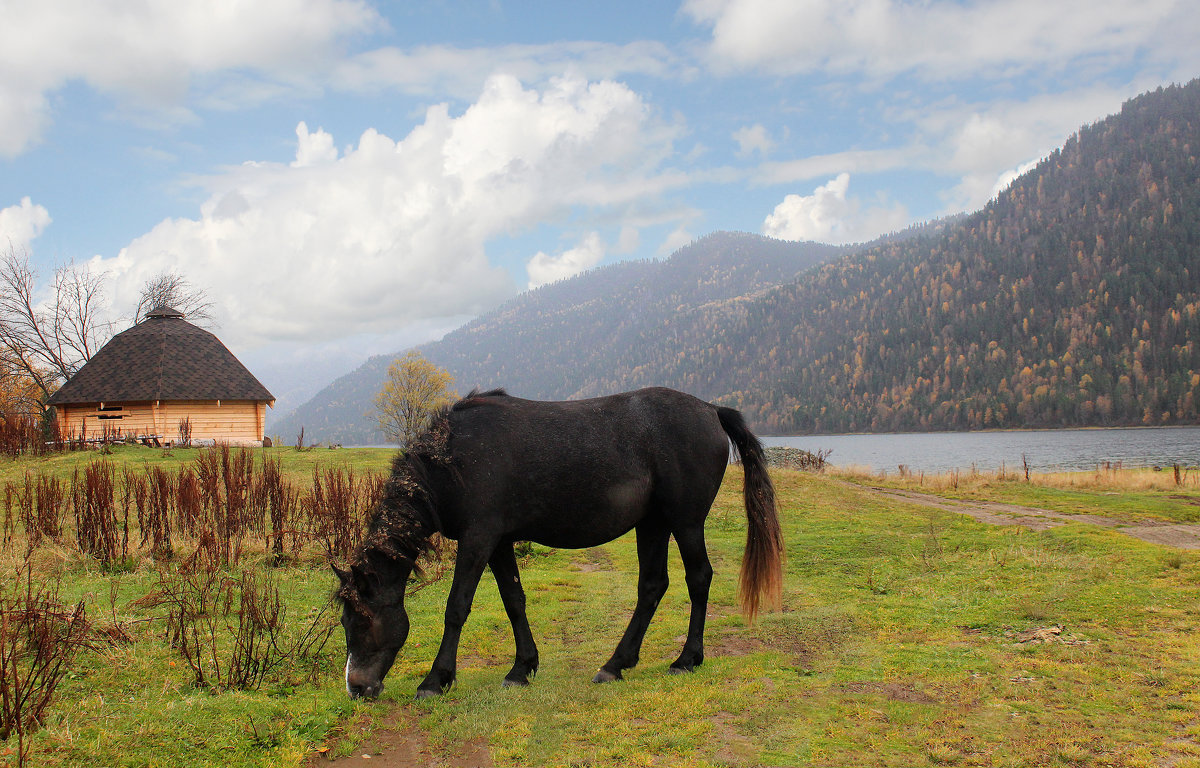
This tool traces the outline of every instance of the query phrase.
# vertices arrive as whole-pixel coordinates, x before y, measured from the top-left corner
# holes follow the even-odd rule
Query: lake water
[[[1128,467],[1185,465],[1200,466],[1200,427],[1162,428],[1029,430],[1025,431],[762,437],[766,445],[802,448],[815,453],[819,450],[832,451],[827,460],[837,466],[863,466],[875,471],[896,472],[901,464],[916,472],[941,473],[956,469],[994,471],[1003,466],[1012,471],[1022,472],[1022,455],[1034,471],[1052,471],[1091,470],[1107,462]]]

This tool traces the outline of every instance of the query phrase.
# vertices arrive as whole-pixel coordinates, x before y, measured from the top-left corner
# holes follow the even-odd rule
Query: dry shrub
[[[28,735],[44,722],[44,715],[52,700],[58,685],[78,652],[87,642],[87,626],[83,601],[73,608],[60,604],[57,584],[47,585],[43,579],[35,579],[27,562],[18,573],[9,590],[0,595],[0,739],[8,740],[16,733],[18,765],[24,765],[28,755]]]
[[[243,449],[234,452],[226,445],[200,451],[196,458],[195,465],[202,506],[201,514],[196,526],[197,539],[208,552],[208,556],[223,564],[235,564],[240,561],[245,535],[256,527],[250,513],[250,489],[253,484],[253,468],[252,453]]]
[[[42,455],[53,449],[58,440],[47,441],[40,418],[29,415],[0,414],[0,454],[16,457],[29,454]]]
[[[312,537],[322,543],[329,558],[336,561],[348,559],[361,540],[370,510],[374,509],[382,497],[385,480],[374,473],[358,478],[352,469],[314,467],[312,491],[306,501]]]
[[[193,568],[160,572],[154,591],[139,601],[139,605],[166,609],[166,638],[179,652],[192,672],[195,686],[216,690],[255,690],[268,680],[299,670],[311,678],[320,666],[324,647],[337,625],[331,603],[299,627],[289,628],[284,604],[274,581],[244,569],[237,578],[214,568]]]
[[[283,563],[288,542],[293,553],[298,551],[306,540],[300,527],[301,492],[284,479],[282,472],[282,462],[279,457],[271,458],[264,453],[261,465],[252,493],[252,504],[258,517],[267,521],[269,525],[266,535],[266,548],[269,554],[269,563],[277,566]]]
[[[196,473],[189,467],[184,466],[180,468],[175,480],[176,522],[178,529],[191,536],[195,536],[197,532],[197,526],[201,519],[203,510],[203,499],[200,483]]]
[[[5,484],[4,501],[5,505],[4,538],[5,545],[11,544],[18,519],[26,533],[28,549],[32,550],[41,544],[44,536],[59,541],[63,533],[63,518],[66,506],[66,491],[62,482],[53,476],[41,475],[26,472],[20,485],[10,482]]]
[[[171,537],[170,513],[174,503],[174,478],[160,467],[154,466],[148,469],[147,477],[143,478],[147,486],[147,506],[144,520],[139,509],[139,524],[142,534],[142,547],[149,541],[153,557],[157,560],[170,559],[174,553]]]
[[[72,501],[74,512],[78,545],[82,553],[99,561],[104,567],[112,567],[127,560],[128,555],[129,522],[128,505],[123,510],[123,516],[119,517],[116,502],[116,473],[111,462],[102,460],[85,467],[82,479],[77,469],[72,478]]]

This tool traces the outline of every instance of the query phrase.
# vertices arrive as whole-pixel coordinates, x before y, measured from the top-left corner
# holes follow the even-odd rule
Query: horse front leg
[[[521,584],[518,566],[511,543],[501,543],[492,555],[489,565],[496,581],[503,604],[513,629],[516,652],[514,665],[504,679],[504,685],[527,685],[538,669],[538,651],[528,623],[525,594]]]
[[[440,695],[450,688],[456,678],[456,657],[462,629],[470,612],[475,591],[493,547],[490,542],[487,546],[460,540],[452,584],[447,602],[443,637],[431,670],[417,688],[417,699]]]

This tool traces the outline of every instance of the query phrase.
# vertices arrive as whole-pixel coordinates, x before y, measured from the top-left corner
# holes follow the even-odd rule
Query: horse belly
[[[632,530],[650,511],[650,493],[648,480],[632,478],[589,493],[583,492],[572,498],[559,499],[553,506],[543,508],[536,521],[516,532],[514,539],[534,541],[542,545],[559,548],[588,548],[609,542]]]

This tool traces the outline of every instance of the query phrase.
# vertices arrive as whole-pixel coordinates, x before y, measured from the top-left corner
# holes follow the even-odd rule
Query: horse
[[[742,611],[751,622],[764,601],[774,607],[780,604],[783,546],[774,493],[761,443],[747,427],[741,413],[667,388],[651,388],[604,397],[562,402],[533,401],[510,396],[504,390],[476,391],[437,413],[427,430],[394,459],[391,474],[362,540],[345,569],[335,565],[347,650],[345,682],[350,697],[373,699],[382,692],[384,679],[407,638],[410,625],[404,604],[407,583],[435,532],[457,542],[457,556],[446,606],[444,634],[431,669],[417,688],[417,698],[441,695],[455,682],[458,643],[485,566],[491,569],[514,634],[516,659],[502,684],[527,686],[539,667],[538,651],[529,624],[513,543],[526,540],[554,548],[590,548],[635,531],[639,566],[636,607],[620,642],[592,680],[601,683],[617,680],[638,662],[644,634],[668,585],[668,544],[673,535],[682,557],[691,608],[686,642],[670,673],[691,672],[704,661],[703,637],[712,570],[706,550],[704,524],[729,463],[731,442],[744,467],[744,498],[748,529],[740,577],[739,597]]]

